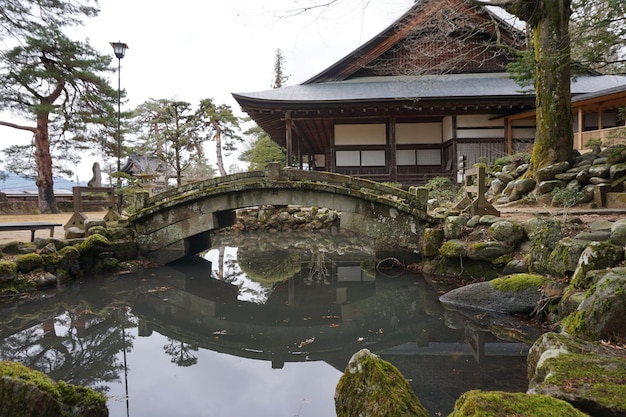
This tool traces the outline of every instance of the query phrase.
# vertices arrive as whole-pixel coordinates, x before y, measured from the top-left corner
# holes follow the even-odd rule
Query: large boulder
[[[549,395],[567,401],[575,407],[593,416],[614,417],[626,415],[626,358],[618,352],[597,342],[585,342],[566,334],[546,333],[536,341],[529,351],[528,359],[529,387],[528,393]]]
[[[394,366],[366,349],[363,349],[353,355],[337,385],[335,395],[335,406],[337,417],[390,417],[401,416],[428,417],[428,413],[414,393],[409,383]]]
[[[626,315],[626,274],[621,270],[617,272],[612,272],[604,275],[589,291],[577,310],[566,318],[564,322],[564,331],[575,336],[585,340],[617,340],[626,338],[626,327],[623,322]]]
[[[529,314],[536,308],[541,296],[540,290],[547,279],[541,275],[529,274],[514,274],[501,278],[497,278],[490,281],[471,284],[452,290],[440,297],[440,301],[445,305],[455,308],[465,308],[509,314]]]
[[[28,368],[18,363],[10,362],[0,362],[0,416],[39,417],[39,416],[54,417],[108,417],[108,410],[106,406],[106,398],[101,394],[90,389],[61,382],[55,382],[42,373]]]
[[[464,393],[456,402],[453,411],[448,417],[534,417],[540,416],[561,417],[584,417],[588,415],[583,413],[564,401],[545,395],[531,395],[527,394],[496,391],[481,391],[475,390]]]

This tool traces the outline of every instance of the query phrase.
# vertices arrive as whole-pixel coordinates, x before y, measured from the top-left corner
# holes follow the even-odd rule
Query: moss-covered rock
[[[622,246],[626,246],[626,219],[620,219],[614,223],[611,227],[610,239],[611,243]]]
[[[467,255],[471,260],[492,261],[511,252],[511,248],[505,243],[497,241],[488,241],[486,242],[475,242],[468,245],[467,251]]]
[[[571,286],[577,289],[587,289],[591,286],[587,275],[588,272],[594,270],[602,270],[616,265],[624,259],[624,248],[607,242],[590,242],[580,256],[578,262],[570,283]]]
[[[130,240],[134,239],[134,235],[132,229],[128,227],[109,227],[107,230],[108,237],[110,241],[126,240]]]
[[[589,291],[576,311],[568,316],[564,322],[564,330],[568,333],[585,340],[601,340],[622,339],[626,338],[626,327],[623,322],[626,315],[626,274],[613,272],[604,275]]]
[[[106,397],[90,389],[61,382],[57,383],[42,373],[28,368],[18,363],[10,362],[0,362],[0,415],[18,417],[42,416],[51,417],[105,417],[109,415],[106,406]]]
[[[447,239],[456,239],[460,237],[463,232],[463,228],[466,224],[469,219],[465,216],[449,216],[445,218],[444,227],[444,237]]]
[[[99,234],[95,234],[88,237],[82,242],[77,245],[75,245],[78,250],[82,256],[99,256],[102,252],[110,251],[110,244],[109,240],[105,237]]]
[[[17,275],[17,264],[12,261],[0,261],[0,283],[3,283],[15,279]]]
[[[495,279],[489,282],[476,283],[455,289],[441,296],[440,301],[445,305],[456,308],[466,308],[510,314],[529,314],[536,308],[541,296],[540,289],[547,279],[543,276],[532,274],[516,274],[509,276]]]
[[[531,272],[542,273],[547,272],[546,267],[549,257],[556,245],[562,238],[561,231],[562,227],[562,223],[557,220],[549,218],[532,218],[523,223],[524,229],[530,241],[529,260],[529,268]]]
[[[564,238],[558,242],[548,258],[545,267],[547,273],[562,276],[568,273],[573,273],[576,269],[581,255],[590,242],[582,240],[577,240],[569,238]]]
[[[96,235],[94,234],[99,234],[107,238],[109,238],[109,236],[108,231],[106,227],[101,225],[95,225],[90,227],[87,230],[87,236]]]
[[[442,244],[444,237],[443,229],[439,228],[425,228],[424,230],[422,251],[422,255],[426,257],[430,257],[435,256],[439,254],[439,249]]]
[[[22,273],[28,273],[42,267],[44,263],[42,256],[36,253],[26,254],[18,255],[16,262],[18,271]]]
[[[363,349],[352,356],[344,373],[337,385],[335,395],[335,406],[337,417],[390,417],[395,416],[412,417],[427,417],[428,413],[415,395],[409,383],[393,365],[373,354],[368,349]]]
[[[473,280],[487,280],[492,279],[500,275],[502,268],[491,263],[492,262],[476,261],[465,258],[456,257],[446,258],[441,256],[437,257],[422,259],[421,269],[423,273],[462,278]]]
[[[461,240],[456,239],[452,239],[445,242],[439,249],[439,254],[445,258],[456,258],[463,257],[467,256],[467,250],[465,242]]]
[[[584,417],[588,415],[576,409],[566,402],[546,395],[532,395],[521,393],[515,393],[495,391],[481,391],[476,390],[466,392],[456,401],[453,412],[448,417],[535,417],[539,416],[554,417]]]
[[[32,253],[36,252],[37,248],[35,244],[30,242],[24,242],[12,241],[14,242],[9,242],[1,246],[0,247],[3,253],[11,255],[16,255],[23,254]]]
[[[113,253],[114,257],[122,262],[131,260],[137,258],[139,254],[138,246],[136,242],[132,241],[121,241],[117,240],[112,242],[110,248]]]
[[[511,246],[514,246],[524,238],[525,234],[524,230],[521,224],[514,221],[504,220],[493,223],[487,230],[488,236],[496,240],[504,242]]]
[[[537,340],[530,350],[528,355],[529,385],[529,393],[546,394],[566,401],[583,411],[595,416],[626,416],[626,359],[619,353],[596,342],[586,342],[565,334],[547,333]]]

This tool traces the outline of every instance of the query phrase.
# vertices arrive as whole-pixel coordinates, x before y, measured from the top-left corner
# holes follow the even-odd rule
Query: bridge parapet
[[[402,211],[412,211],[414,216],[431,221],[426,211],[427,205],[427,192],[424,188],[412,187],[408,191],[385,184],[365,179],[327,172],[282,168],[279,163],[270,163],[267,170],[252,171],[233,174],[226,176],[213,178],[189,184],[166,191],[147,198],[142,196],[136,204],[136,208],[139,212],[137,216],[141,216],[141,211],[150,211],[174,200],[178,202],[187,198],[194,198],[199,194],[204,195],[218,193],[231,192],[237,189],[274,187],[279,188],[335,188],[337,193],[341,193],[361,195],[365,200],[386,201],[400,209],[406,208]],[[292,182],[291,187],[285,182]]]
[[[128,219],[137,234],[140,248],[144,254],[155,252],[154,260],[166,263],[179,257],[196,253],[207,248],[209,244],[209,231],[231,225],[234,220],[234,210],[246,207],[266,205],[295,205],[336,209],[341,212],[341,227],[359,232],[371,238],[382,247],[388,247],[402,243],[405,248],[420,250],[424,225],[436,221],[426,213],[427,191],[414,188],[408,191],[368,180],[332,173],[281,168],[279,164],[271,164],[266,171],[245,172],[189,184],[148,198],[144,193],[136,202],[137,212]]]

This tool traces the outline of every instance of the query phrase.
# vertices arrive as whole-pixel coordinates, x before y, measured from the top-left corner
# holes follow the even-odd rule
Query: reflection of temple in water
[[[75,302],[69,294],[35,304],[23,303],[20,308],[44,311],[37,314],[37,320],[23,318],[28,314],[12,314],[13,321],[4,324],[0,332],[5,344],[0,350],[6,359],[12,346],[25,340],[32,346],[43,345],[63,346],[58,336],[90,341],[87,351],[68,351],[69,358],[60,368],[83,368],[98,360],[106,369],[70,382],[92,385],[111,373],[119,373],[122,365],[113,358],[125,346],[120,334],[122,326],[138,326],[138,337],[148,337],[156,331],[170,340],[166,353],[181,366],[195,366],[193,351],[203,348],[240,357],[267,360],[275,368],[282,368],[286,362],[325,361],[342,372],[352,354],[365,347],[393,363],[410,381],[420,400],[431,410],[446,409],[440,403],[454,401],[464,390],[477,388],[522,391],[526,390],[525,368],[526,346],[499,340],[454,313],[445,311],[438,301],[438,293],[422,278],[413,274],[390,277],[375,273],[375,268],[366,267],[367,257],[347,256],[332,257],[327,256],[322,270],[319,263],[313,269],[326,272],[324,277],[311,277],[311,259],[302,257],[300,270],[292,279],[274,284],[265,303],[261,304],[238,300],[239,288],[232,283],[211,278],[209,263],[199,258],[176,267],[165,268],[152,276],[124,277],[113,285],[104,283]],[[14,358],[38,369],[36,360],[21,356]],[[132,321],[120,313],[126,304],[132,310]],[[69,317],[62,322],[63,332],[59,332],[59,317]]]

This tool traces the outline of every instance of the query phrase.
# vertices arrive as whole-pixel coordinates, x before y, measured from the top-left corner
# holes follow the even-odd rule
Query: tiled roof
[[[257,101],[282,102],[332,102],[378,100],[401,100],[485,97],[510,97],[527,95],[506,73],[487,73],[485,74],[456,74],[444,75],[369,77],[335,82],[327,82],[305,85],[298,85],[251,93],[238,93],[233,96]],[[592,93],[602,90],[626,86],[626,76],[579,76],[572,83],[572,95]]]

